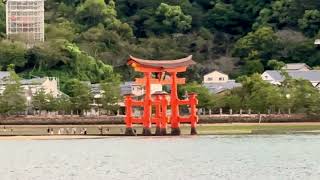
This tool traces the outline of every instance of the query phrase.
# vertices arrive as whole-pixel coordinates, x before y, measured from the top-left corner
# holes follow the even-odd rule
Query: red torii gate
[[[156,123],[156,135],[166,135],[167,122],[171,124],[171,135],[181,135],[180,127],[180,123],[191,123],[191,135],[197,134],[196,130],[196,126],[198,119],[196,106],[198,103],[195,92],[188,95],[188,99],[182,100],[178,99],[177,86],[179,84],[185,84],[185,78],[178,78],[176,73],[185,72],[188,66],[195,64],[191,56],[176,60],[144,60],[131,56],[128,60],[128,65],[131,65],[135,71],[142,72],[145,76],[142,78],[136,78],[136,83],[140,84],[145,86],[145,95],[143,101],[137,101],[133,99],[131,94],[125,96],[126,114],[126,128],[125,135],[136,135],[132,128],[132,124],[136,123],[139,124],[143,124],[143,130],[142,135],[151,135],[151,124]],[[152,94],[156,97],[152,100],[151,93],[151,84],[171,85],[171,91],[170,100],[168,101],[165,94]],[[181,117],[179,114],[179,105],[188,105],[190,108],[190,117]],[[138,118],[132,116],[132,107],[139,106],[143,107],[143,116]],[[167,110],[169,104],[171,110],[171,114],[170,118],[167,118]],[[152,117],[152,107],[155,106],[155,116]],[[171,77],[166,79],[166,72]],[[153,73],[156,74],[156,78],[152,77]]]

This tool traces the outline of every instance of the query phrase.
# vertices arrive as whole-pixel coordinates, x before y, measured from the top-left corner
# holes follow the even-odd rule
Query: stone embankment
[[[12,116],[8,117],[0,117],[0,125],[64,125],[88,125],[111,124],[124,124],[124,116]],[[204,115],[200,116],[199,121],[200,124],[221,123],[274,123],[297,122],[320,122],[320,116],[309,116],[300,114],[290,115],[262,115],[253,114],[249,115]]]

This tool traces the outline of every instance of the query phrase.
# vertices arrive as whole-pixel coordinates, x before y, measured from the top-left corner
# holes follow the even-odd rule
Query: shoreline
[[[47,115],[41,116],[28,115],[26,116],[0,116],[0,126],[3,125],[121,125],[125,124],[125,115],[111,116],[107,116],[103,115],[99,116],[72,116],[68,115],[64,116],[58,115],[51,116],[51,115],[45,116]],[[216,114],[211,115],[199,115],[199,123],[202,124],[208,123],[210,124],[221,123],[219,124],[228,123],[283,123],[312,122],[316,122],[320,123],[320,116],[314,116],[302,114],[253,114],[231,114],[233,115],[224,114],[220,115]]]
[[[91,139],[101,139],[111,137],[123,137],[124,135],[125,125],[5,125],[0,126],[0,140],[46,140]],[[197,128],[198,135],[261,135],[286,134],[320,134],[320,123],[307,123],[299,122],[297,123],[234,123],[212,124],[199,124]],[[182,124],[181,127],[182,136],[190,135],[190,125],[186,124]],[[132,128],[136,129],[139,138],[142,131],[142,126],[137,125]],[[67,130],[74,130],[74,133],[57,134],[62,129]],[[81,134],[83,129],[87,129],[87,135]],[[168,133],[170,133],[170,127],[168,127]],[[48,133],[48,129],[52,130],[52,132]],[[155,131],[154,125],[151,130]],[[159,136],[150,136],[154,138]],[[169,135],[163,137],[171,137]]]

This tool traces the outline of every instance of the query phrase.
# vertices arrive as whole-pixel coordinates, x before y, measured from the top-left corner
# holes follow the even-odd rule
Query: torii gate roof
[[[153,68],[161,68],[166,69],[182,67],[188,67],[188,66],[196,64],[192,59],[192,55],[188,55],[190,56],[181,59],[171,60],[147,60],[138,58],[131,56],[130,57],[128,60],[128,65],[132,65],[134,63],[138,64],[141,66]]]

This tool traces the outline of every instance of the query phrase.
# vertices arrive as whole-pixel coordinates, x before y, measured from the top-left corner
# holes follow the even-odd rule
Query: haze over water
[[[177,180],[194,179],[198,180],[219,179],[298,179],[320,179],[320,135],[253,135],[251,136],[213,136],[159,137],[108,137],[104,139],[58,140],[0,140],[0,180],[76,180],[129,179],[164,180],[168,179]]]

